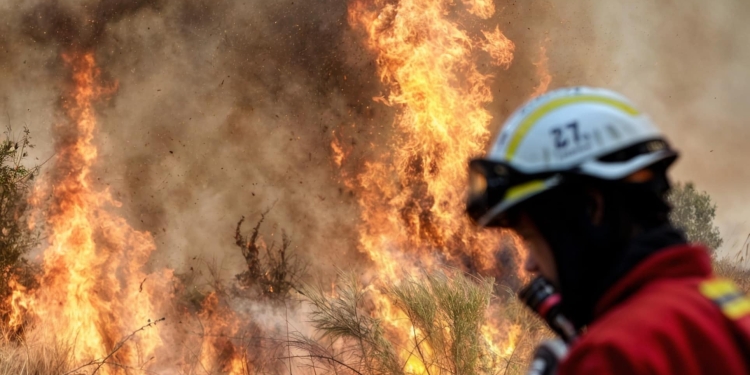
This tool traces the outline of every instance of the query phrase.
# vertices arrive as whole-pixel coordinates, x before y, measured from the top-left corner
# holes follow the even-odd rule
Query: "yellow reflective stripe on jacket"
[[[513,135],[506,151],[506,160],[510,161],[514,156],[521,142],[537,121],[547,114],[562,107],[572,104],[585,102],[605,104],[618,109],[632,116],[638,115],[639,111],[628,104],[612,98],[600,96],[588,95],[580,95],[582,96],[564,97],[552,100],[536,109],[522,121]]]
[[[732,281],[724,279],[713,279],[702,282],[699,287],[702,294],[717,304],[725,315],[734,320],[750,315],[750,300]]]

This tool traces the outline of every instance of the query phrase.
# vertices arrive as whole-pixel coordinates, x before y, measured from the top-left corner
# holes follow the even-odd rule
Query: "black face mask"
[[[635,239],[666,226],[670,231],[674,231],[665,217],[669,210],[663,199],[647,186],[633,184],[599,185],[594,188],[601,194],[604,205],[603,216],[598,224],[593,223],[593,217],[598,208],[598,204],[591,194],[586,193],[588,187],[577,184],[571,184],[543,194],[529,202],[524,209],[530,216],[551,247],[556,262],[562,300],[562,312],[579,328],[586,326],[592,321],[596,303],[609,288],[646,256],[674,242],[684,242],[681,236],[666,236],[667,240],[651,241],[634,247]]]

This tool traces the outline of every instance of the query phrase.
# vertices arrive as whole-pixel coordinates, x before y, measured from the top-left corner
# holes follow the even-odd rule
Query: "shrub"
[[[714,251],[721,246],[723,242],[719,230],[713,223],[716,213],[716,206],[712,201],[710,196],[704,191],[697,191],[693,183],[687,183],[675,183],[668,196],[668,199],[673,209],[670,215],[670,219],[674,225],[684,230],[689,242],[702,243]]]
[[[269,246],[262,242],[259,236],[259,231],[268,211],[264,211],[261,215],[260,219],[253,228],[249,237],[242,235],[241,230],[245,217],[241,217],[237,225],[235,235],[236,244],[241,250],[248,269],[236,276],[240,284],[245,287],[257,287],[261,294],[266,297],[278,299],[283,299],[298,283],[305,270],[305,266],[291,250],[291,239],[286,233],[282,231],[282,243],[278,247],[273,241]]]
[[[13,139],[12,129],[8,126],[5,139],[0,142],[0,316],[3,322],[7,319],[9,313],[7,303],[12,291],[11,284],[16,283],[29,287],[34,283],[35,269],[22,257],[37,243],[38,237],[30,227],[28,212],[29,206],[27,200],[33,186],[33,179],[38,174],[39,166],[29,167],[24,165],[28,154],[28,150],[33,147],[28,129],[24,129],[20,139]]]
[[[457,374],[518,374],[525,373],[531,351],[542,338],[549,337],[549,331],[518,302],[500,306],[498,311],[488,310],[494,282],[491,278],[471,278],[460,273],[449,276],[440,271],[407,278],[398,283],[378,288],[360,285],[358,276],[351,274],[341,274],[335,293],[329,294],[321,287],[305,287],[303,292],[311,307],[310,321],[317,333],[314,337],[297,334],[289,344],[302,351],[295,358],[304,359],[320,373],[349,373],[365,375],[380,375],[425,374],[434,375]],[[377,317],[378,308],[374,306],[374,299],[398,309],[398,317],[388,316],[388,324]],[[487,327],[497,328],[501,324],[510,330],[506,340],[485,334]],[[510,343],[506,353],[499,353],[492,339]],[[494,326],[487,321],[490,312],[498,315]],[[393,327],[394,320],[400,322],[397,329]]]

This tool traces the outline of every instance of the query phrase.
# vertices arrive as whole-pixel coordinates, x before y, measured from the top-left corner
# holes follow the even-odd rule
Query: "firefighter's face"
[[[528,250],[528,255],[524,264],[524,269],[528,272],[542,276],[556,285],[559,285],[556,265],[551,248],[549,244],[531,219],[527,214],[521,213],[518,221],[514,228],[517,233],[523,240]]]

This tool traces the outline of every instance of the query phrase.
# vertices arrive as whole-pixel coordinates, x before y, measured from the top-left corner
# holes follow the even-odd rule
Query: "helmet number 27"
[[[551,133],[554,138],[554,143],[556,148],[559,149],[564,148],[568,145],[571,138],[573,142],[577,144],[580,140],[579,130],[577,122],[573,122],[563,127],[558,127],[551,129]],[[566,135],[568,132],[570,136]],[[564,130],[568,130],[567,132]]]
[[[555,148],[555,152],[559,158],[567,158],[590,150],[592,147],[590,140],[589,134],[584,134],[579,131],[579,126],[578,122],[573,122],[563,126],[555,127],[550,130],[550,133],[553,139],[553,143]]]

